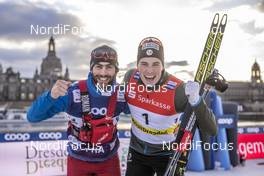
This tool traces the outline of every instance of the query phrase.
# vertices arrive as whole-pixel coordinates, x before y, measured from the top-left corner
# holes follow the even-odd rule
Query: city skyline
[[[4,23],[0,27],[0,62],[4,68],[11,67],[16,71],[20,72],[22,77],[31,77],[40,65],[42,58],[46,56],[48,41],[52,33],[56,41],[56,50],[63,63],[63,70],[68,66],[72,79],[78,79],[86,77],[89,69],[90,50],[101,44],[109,44],[116,48],[119,55],[120,68],[124,68],[127,64],[136,60],[137,45],[141,39],[147,36],[155,36],[161,39],[164,45],[165,53],[165,58],[167,62],[186,60],[190,64],[183,69],[195,73],[200,58],[213,16],[216,12],[228,14],[228,22],[216,66],[228,80],[249,81],[251,67],[256,59],[262,69],[264,66],[264,12],[264,0],[239,1],[231,0],[223,1],[203,0],[198,2],[191,0],[182,2],[169,0],[165,2],[156,0],[128,1],[119,1],[115,0],[105,1],[88,1],[78,0],[73,2],[32,0],[16,1],[10,1],[0,0],[0,20]],[[178,67],[171,71],[177,72]],[[66,32],[62,33],[65,27]]]

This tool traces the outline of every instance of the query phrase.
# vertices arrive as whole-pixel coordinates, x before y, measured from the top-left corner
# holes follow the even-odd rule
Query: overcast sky
[[[166,61],[175,61],[188,60],[189,66],[183,69],[195,72],[202,52],[213,16],[217,11],[221,14],[228,13],[228,22],[216,66],[225,77],[229,80],[241,80],[245,81],[250,80],[250,73],[251,65],[257,60],[264,72],[264,1],[260,0],[145,0],[101,0],[47,1],[34,0],[14,1],[4,1],[0,0],[0,62],[4,69],[11,66],[15,71],[19,71],[23,77],[32,77],[36,68],[40,69],[40,65],[42,60],[47,54],[48,41],[51,34],[42,30],[42,34],[32,31],[32,25],[36,31],[37,27],[44,29],[51,27],[62,26],[66,25],[66,28],[72,30],[64,33],[54,34],[56,45],[57,56],[62,60],[63,68],[69,67],[71,78],[76,79],[84,78],[87,74],[89,70],[90,51],[100,44],[109,44],[116,48],[119,55],[120,66],[125,67],[128,63],[136,60],[137,50],[137,46],[141,39],[148,36],[154,36],[159,38],[163,42]],[[178,70],[171,70],[171,72],[177,72]]]

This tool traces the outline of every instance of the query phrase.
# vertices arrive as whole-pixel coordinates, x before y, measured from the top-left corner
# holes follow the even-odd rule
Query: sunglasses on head
[[[103,59],[107,60],[108,59],[114,60],[118,57],[117,56],[116,52],[112,51],[98,50],[94,50],[96,51],[93,51],[91,55],[92,55],[93,58],[98,59]]]

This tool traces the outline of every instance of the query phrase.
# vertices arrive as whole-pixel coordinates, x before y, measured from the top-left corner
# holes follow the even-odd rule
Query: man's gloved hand
[[[66,95],[67,91],[67,90],[71,84],[71,82],[63,80],[57,80],[55,84],[53,86],[51,90],[51,96],[53,99],[57,99],[58,97]]]
[[[191,105],[192,106],[196,106],[200,101],[201,97],[199,95],[200,87],[199,83],[192,81],[188,81],[185,86],[185,93],[188,98],[188,100]]]

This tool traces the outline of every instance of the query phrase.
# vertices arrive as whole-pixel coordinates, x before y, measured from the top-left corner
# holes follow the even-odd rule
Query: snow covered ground
[[[64,154],[65,148],[60,148],[56,150],[56,156],[51,152],[39,151],[34,148],[32,150],[30,141],[24,141],[14,142],[4,141],[0,143],[0,164],[1,176],[24,176],[22,175],[29,176],[45,176],[62,175],[66,175],[67,165],[66,160],[67,162],[66,155]],[[0,134],[3,133],[17,132],[20,133],[29,133],[33,136],[30,137],[36,137],[40,134],[31,134],[31,133],[39,133],[44,131],[49,133],[50,130],[62,131],[66,129],[67,121],[59,121],[62,119],[55,119],[53,120],[44,122],[32,125],[27,122],[19,122],[7,123],[9,122],[0,123]],[[251,160],[247,160],[244,167],[240,166],[233,168],[230,170],[224,170],[220,168],[213,170],[201,172],[195,172],[187,171],[185,176],[264,176],[264,157],[263,159]],[[127,147],[129,142],[129,138],[123,136],[119,153],[120,154],[121,168],[123,174],[124,174],[126,166]],[[130,127],[129,118],[122,118],[123,123],[118,124],[120,129],[129,129]],[[53,141],[37,140],[35,143],[41,142],[45,144],[56,143],[53,139]],[[242,126],[248,126],[249,124],[245,122]],[[255,124],[250,124],[253,126],[258,126]],[[52,123],[52,129],[51,126],[51,121]]]
[[[222,170],[221,168],[209,171],[199,172],[192,172],[190,171],[186,172],[186,176],[263,176],[264,174],[264,159],[258,159],[254,160],[247,160],[245,165],[244,167],[242,166],[235,167],[230,170]]]
[[[6,176],[45,176],[62,175],[66,175],[67,166],[66,161],[66,155],[63,148],[59,148],[55,150],[55,154],[51,152],[38,150],[33,146],[37,145],[30,142],[9,142],[7,143],[0,143],[0,165],[1,175]],[[263,159],[251,160],[247,160],[244,167],[240,166],[233,168],[230,170],[225,170],[217,169],[209,171],[199,172],[195,172],[187,171],[186,176],[264,176],[264,157]],[[130,140],[126,139],[121,141],[122,142],[120,150],[120,157],[122,173],[124,174],[126,162],[127,149],[123,146],[127,144]],[[47,141],[42,144],[51,144],[49,143],[57,144],[57,142],[63,142],[61,141]],[[41,142],[40,140],[35,142]],[[36,143],[41,146],[40,143]]]

